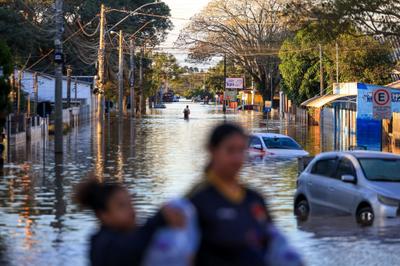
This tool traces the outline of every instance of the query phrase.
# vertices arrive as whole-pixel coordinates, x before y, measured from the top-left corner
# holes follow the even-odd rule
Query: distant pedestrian
[[[190,113],[191,113],[188,105],[187,105],[183,112],[184,114],[184,119],[186,120],[190,119],[189,118]]]
[[[127,189],[118,184],[112,183],[101,183],[94,179],[83,183],[79,185],[76,195],[77,202],[83,207],[93,210],[100,223],[100,230],[91,237],[90,245],[90,261],[92,266],[104,266],[113,265],[117,266],[130,265],[141,265],[146,250],[156,231],[166,225],[177,226],[183,226],[184,222],[184,216],[177,211],[173,209],[165,207],[152,218],[142,227],[136,227],[135,211],[131,202],[131,198]]]
[[[248,141],[244,130],[238,126],[230,124],[223,124],[214,129],[208,143],[208,148],[211,160],[205,172],[205,179],[199,184],[193,188],[188,197],[195,207],[197,212],[201,236],[200,246],[195,261],[196,266],[216,265],[221,266],[259,266],[270,265],[269,257],[282,258],[287,255],[268,256],[271,240],[278,239],[270,235],[272,222],[269,211],[262,196],[239,181],[239,174],[245,159]],[[301,265],[301,261],[291,253],[295,263],[288,263],[285,265]],[[272,265],[281,265],[277,260]]]

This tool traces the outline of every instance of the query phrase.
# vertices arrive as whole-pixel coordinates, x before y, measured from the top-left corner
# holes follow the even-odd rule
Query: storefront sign
[[[243,89],[244,87],[244,79],[242,78],[226,78],[226,88],[229,89]]]

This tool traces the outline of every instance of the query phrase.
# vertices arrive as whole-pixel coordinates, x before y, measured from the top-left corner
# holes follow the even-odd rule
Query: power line
[[[29,67],[24,70],[28,70],[27,71],[31,69],[42,61],[46,58],[52,53],[54,52],[54,49],[51,49],[51,50],[38,60]],[[71,35],[62,42],[63,44],[67,42],[76,35],[81,32],[82,27],[81,29],[80,29]],[[85,28],[90,25],[93,21],[95,19],[98,17],[98,13],[94,18],[84,25],[83,28]]]

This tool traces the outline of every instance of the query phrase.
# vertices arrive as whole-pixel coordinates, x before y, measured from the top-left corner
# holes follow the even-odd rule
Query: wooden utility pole
[[[319,44],[320,61],[320,95],[322,96],[324,93],[324,88],[323,73],[324,75],[323,70],[323,57],[322,46],[323,45]]]
[[[28,94],[27,103],[27,117],[30,117],[31,113],[31,109],[30,111],[31,107],[31,101],[30,94]]]
[[[37,111],[38,97],[38,76],[36,72],[35,71],[33,78],[33,82],[34,98],[34,114],[37,115]]]
[[[74,96],[76,102],[77,100],[77,80],[75,77],[74,84],[74,88],[75,98]]]
[[[105,14],[105,8],[104,4],[101,5],[100,20],[100,37],[98,55],[98,83],[97,85],[99,92],[97,96],[97,111],[99,118],[103,119],[104,114],[103,110],[103,106],[104,96],[103,98],[104,90],[104,85],[105,81],[104,77],[105,69],[105,26],[105,19],[106,21]]]
[[[20,114],[21,100],[22,83],[22,70],[19,70],[18,73],[17,90],[17,114]]]
[[[139,78],[140,96],[139,105],[138,110],[139,108],[139,113],[142,114],[144,113],[143,106],[144,97],[143,80],[143,65],[144,49],[145,48],[141,47],[140,56],[139,73]]]
[[[123,83],[123,33],[121,29],[119,32],[119,62],[118,81],[118,104],[119,118],[122,118],[123,114],[123,98],[124,94]]]
[[[68,66],[67,69],[67,108],[70,108],[71,106],[71,79],[72,71],[71,66]]]
[[[55,61],[56,65],[55,70],[55,120],[54,124],[55,126],[55,153],[63,153],[63,113],[62,89],[63,73],[63,46],[62,42],[63,32],[63,20],[64,22],[63,13],[63,0],[55,0],[55,7],[56,11],[55,18],[56,25],[55,44]]]
[[[226,113],[227,108],[226,105],[226,85],[227,73],[227,69],[226,54],[224,54],[224,79],[223,83],[224,81],[224,85],[223,88],[224,86],[223,103],[223,113]]]
[[[337,41],[336,44],[336,81],[338,84],[340,80],[339,75],[339,47]]]
[[[134,52],[135,52],[134,40],[132,37],[130,40],[130,96],[131,116],[134,117],[135,117],[135,108],[136,104],[135,93],[135,87],[134,89],[135,81],[135,56]]]

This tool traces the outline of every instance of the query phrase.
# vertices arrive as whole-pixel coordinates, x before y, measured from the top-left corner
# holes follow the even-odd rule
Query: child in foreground
[[[152,239],[155,232],[159,229],[165,226],[180,227],[184,226],[185,222],[184,215],[177,210],[169,207],[164,207],[155,216],[151,218],[142,226],[136,226],[135,210],[132,205],[131,198],[127,189],[118,184],[112,183],[101,183],[95,179],[91,179],[79,185],[76,194],[76,200],[81,207],[93,210],[100,224],[100,230],[91,237],[90,246],[90,261],[92,266],[125,265],[140,265],[149,243]]]

